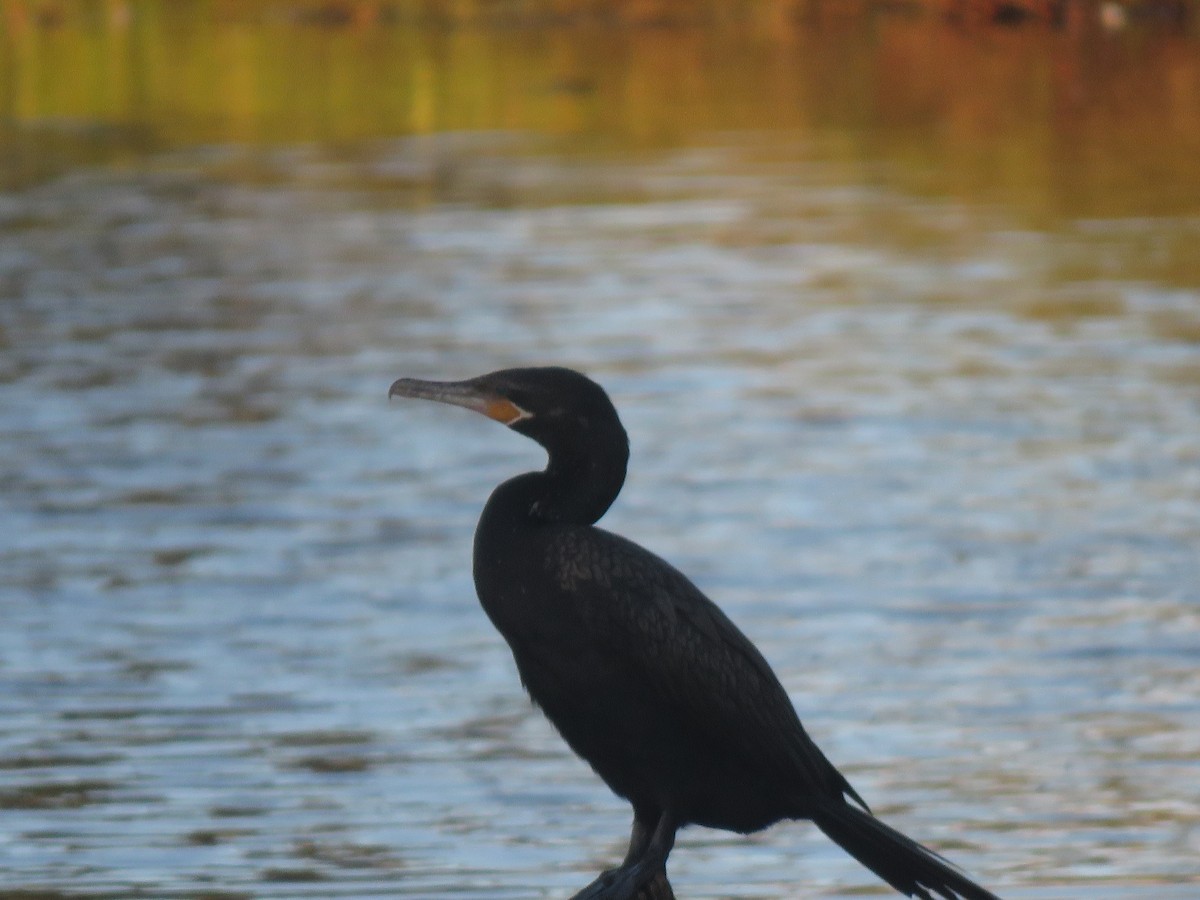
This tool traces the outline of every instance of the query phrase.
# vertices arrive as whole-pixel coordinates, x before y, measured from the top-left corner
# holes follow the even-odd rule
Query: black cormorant
[[[933,852],[875,818],[852,787],[809,738],[776,675],[751,641],[682,573],[644,548],[594,525],[618,495],[626,474],[629,440],[604,389],[586,377],[563,367],[507,369],[464,381],[440,382],[399,379],[388,395],[434,400],[477,411],[540,443],[549,454],[546,470],[518,475],[495,488],[482,514],[474,540],[474,578],[481,605],[511,648],[523,685],[573,750],[620,796],[632,803],[634,819],[626,860],[577,894],[576,900],[630,900],[664,868],[678,828],[692,823],[749,834],[783,819],[810,819],[837,844],[903,895],[929,899],[998,900]]]

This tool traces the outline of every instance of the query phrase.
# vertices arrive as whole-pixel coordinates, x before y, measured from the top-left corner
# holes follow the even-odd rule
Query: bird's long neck
[[[548,523],[591,525],[601,518],[616,498],[624,482],[628,457],[628,444],[623,430],[606,441],[590,441],[585,437],[575,440],[564,439],[560,434],[555,441],[540,441],[550,455],[545,470],[518,476],[497,487],[489,501],[485,517],[504,517],[511,525],[524,524],[532,526]]]
[[[548,447],[549,459],[546,470],[541,473],[538,484],[541,494],[533,508],[533,516],[539,520],[577,524],[592,524],[602,517],[618,495],[624,482],[628,457],[628,445],[622,432],[621,439],[606,445],[590,446],[586,442],[564,443]]]

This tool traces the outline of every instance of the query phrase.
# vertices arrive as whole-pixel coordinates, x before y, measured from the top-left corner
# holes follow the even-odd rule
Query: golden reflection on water
[[[1109,34],[1095,26],[1060,30],[1038,23],[1018,28],[956,26],[933,16],[893,14],[796,24],[770,3],[744,23],[697,28],[665,21],[590,27],[423,27],[379,13],[405,4],[51,3],[7,3],[0,52],[0,185],[28,185],[81,163],[126,161],[152,150],[210,144],[338,143],[456,130],[522,131],[547,136],[557,152],[633,152],[704,144],[727,132],[754,132],[784,138],[782,154],[798,140],[821,146],[823,155],[916,192],[1002,205],[1044,225],[1066,218],[1195,214],[1200,199],[1200,40],[1185,31],[1140,27]]]

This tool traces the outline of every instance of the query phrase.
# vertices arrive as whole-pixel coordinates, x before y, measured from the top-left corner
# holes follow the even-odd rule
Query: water
[[[1200,217],[1175,209],[1113,215],[1098,202],[1056,213],[917,190],[889,155],[848,168],[836,141],[802,130],[752,128],[693,137],[676,147],[571,153],[532,134],[500,131],[260,146],[237,142],[154,151],[131,166],[78,166],[0,195],[0,500],[6,536],[0,550],[0,878],[6,897],[564,897],[622,854],[629,813],[564,746],[522,695],[509,655],[475,603],[468,562],[474,519],[493,484],[542,460],[536,446],[464,411],[384,399],[396,376],[460,378],[510,364],[563,363],[587,370],[611,391],[633,440],[630,480],[604,524],[651,547],[691,574],[765,651],[817,740],[883,817],[946,853],[1006,898],[1190,898],[1200,871],[1200,280],[1193,261]],[[670,867],[680,897],[886,896],[878,883],[808,826],[787,824],[750,838],[685,830]]]

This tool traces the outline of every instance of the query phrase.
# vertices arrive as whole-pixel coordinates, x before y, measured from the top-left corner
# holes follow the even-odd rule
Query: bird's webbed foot
[[[664,870],[667,857],[674,843],[675,827],[673,817],[661,813],[651,833],[640,819],[635,819],[629,853],[621,866],[606,871],[581,891],[574,895],[570,900],[675,900]]]
[[[663,867],[650,868],[640,863],[633,863],[605,871],[585,888],[573,896],[570,900],[675,900]]]
[[[598,900],[609,897],[608,891],[616,881],[624,867],[617,867],[602,872],[594,881],[572,896],[569,900]]]

